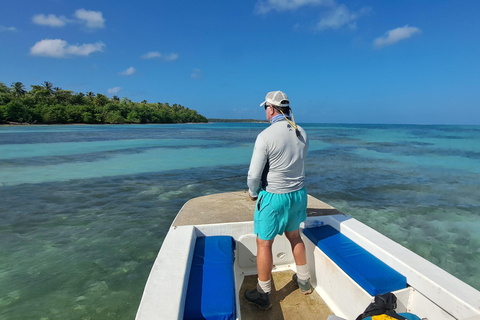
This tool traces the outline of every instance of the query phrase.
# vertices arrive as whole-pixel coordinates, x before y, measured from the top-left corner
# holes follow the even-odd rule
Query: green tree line
[[[121,99],[116,96],[109,98],[102,94],[96,94],[92,92],[82,93],[76,93],[53,86],[51,82],[46,81],[41,85],[31,85],[31,90],[27,91],[24,84],[20,82],[15,82],[9,87],[0,81],[0,123],[66,124],[71,123],[105,124],[140,123],[176,123],[199,122],[208,122],[206,118],[196,111],[177,104],[171,106],[167,103],[148,103],[144,99],[141,103],[133,102],[125,97]]]

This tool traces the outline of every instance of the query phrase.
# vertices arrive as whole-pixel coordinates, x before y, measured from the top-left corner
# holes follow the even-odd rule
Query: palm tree
[[[53,84],[51,82],[45,81],[44,80],[44,84],[43,86],[49,93],[53,93]]]
[[[19,96],[23,96],[27,91],[26,92],[25,87],[22,82],[14,82],[11,87],[12,87],[14,95],[18,97]]]

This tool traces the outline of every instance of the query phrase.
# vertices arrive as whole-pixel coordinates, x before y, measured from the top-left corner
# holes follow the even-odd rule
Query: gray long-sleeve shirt
[[[252,197],[256,197],[262,188],[268,192],[280,194],[287,193],[299,190],[305,185],[305,172],[304,168],[305,160],[308,148],[308,139],[304,130],[299,125],[300,138],[295,135],[295,128],[282,118],[273,123],[267,128],[260,133],[257,137],[248,173],[247,184],[249,188],[249,192]]]

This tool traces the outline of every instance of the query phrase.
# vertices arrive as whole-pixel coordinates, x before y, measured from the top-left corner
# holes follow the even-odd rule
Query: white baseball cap
[[[280,91],[272,91],[267,93],[266,97],[264,102],[259,105],[263,106],[267,103],[275,106],[282,107],[289,107],[289,100],[287,96],[284,92]]]

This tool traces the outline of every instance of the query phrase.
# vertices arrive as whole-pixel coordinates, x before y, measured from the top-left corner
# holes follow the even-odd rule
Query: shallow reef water
[[[145,282],[167,231],[177,212],[188,199],[208,194],[246,189],[246,176],[255,137],[268,124],[248,123],[214,123],[212,124],[77,126],[0,126],[0,314],[1,319],[133,319],[139,304]],[[308,193],[363,222],[422,256],[476,288],[480,289],[480,188],[480,126],[359,125],[305,124],[304,128],[311,137],[306,169]]]

